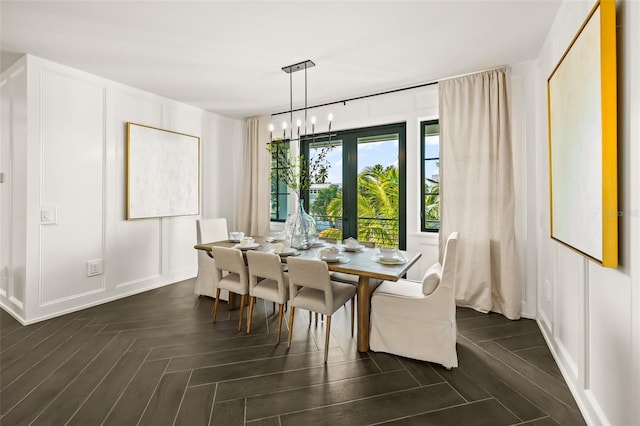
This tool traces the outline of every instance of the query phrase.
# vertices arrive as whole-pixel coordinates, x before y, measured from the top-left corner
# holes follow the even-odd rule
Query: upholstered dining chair
[[[330,280],[328,268],[325,262],[318,260],[288,257],[290,292],[290,318],[288,340],[288,348],[291,344],[296,307],[323,314],[327,316],[325,336],[325,345],[324,362],[327,362],[332,314],[348,301],[352,301],[351,321],[353,330],[354,312],[354,305],[353,301],[356,291],[355,286]]]
[[[289,278],[287,273],[283,272],[282,262],[280,256],[274,253],[249,250],[246,254],[249,274],[249,293],[250,299],[247,323],[247,335],[251,330],[253,311],[256,298],[259,298],[277,303],[279,304],[278,325],[276,344],[279,344],[281,331],[284,307],[289,297]]]
[[[448,237],[442,264],[436,263],[428,269],[421,283],[402,279],[396,282],[383,281],[373,294],[371,302],[371,317],[370,348],[374,351],[380,351],[420,360],[438,363],[449,369],[458,366],[456,346],[457,330],[455,296],[455,275],[457,251],[458,233],[454,232]]]
[[[216,278],[215,261],[204,250],[198,250],[198,272],[196,280],[194,293],[201,295],[215,297],[216,293]],[[196,238],[197,244],[207,243],[217,241],[226,240],[228,237],[226,218],[212,218],[208,219],[198,219],[196,222]],[[228,292],[225,290],[219,294],[222,300],[228,300]]]
[[[216,321],[221,289],[225,289],[233,293],[241,295],[240,314],[238,325],[238,332],[242,327],[242,323],[246,298],[249,292],[248,273],[242,253],[239,249],[220,247],[212,247],[212,254],[215,260],[215,264],[217,276],[217,283],[216,296],[213,313],[213,323],[217,322]]]

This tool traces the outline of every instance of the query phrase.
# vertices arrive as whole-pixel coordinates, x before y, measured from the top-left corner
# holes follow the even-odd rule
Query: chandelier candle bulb
[[[271,124],[269,124],[270,140],[273,140],[273,134],[274,126],[271,122]]]

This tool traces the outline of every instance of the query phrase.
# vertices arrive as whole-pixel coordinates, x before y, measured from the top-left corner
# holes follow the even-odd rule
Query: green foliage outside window
[[[393,166],[384,167],[379,164],[366,168],[358,175],[358,240],[375,242],[377,246],[398,246],[399,208],[399,177],[397,167]],[[342,217],[342,189],[337,189],[336,194],[327,205],[325,212],[325,216]],[[342,231],[335,228],[330,228],[320,232],[320,237],[342,239]],[[334,189],[330,187],[319,192],[316,199],[328,197]],[[323,194],[326,190],[327,194]]]

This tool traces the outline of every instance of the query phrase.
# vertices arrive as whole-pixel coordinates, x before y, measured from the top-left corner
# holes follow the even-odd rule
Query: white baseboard
[[[23,325],[30,325],[39,322],[71,313],[76,312],[92,307],[107,303],[158,288],[173,284],[182,281],[195,278],[191,272],[189,272],[185,275],[180,276],[172,274],[170,278],[161,282],[115,295],[111,297],[88,303],[41,316],[27,320],[23,318],[4,304],[0,304],[1,307],[15,318],[19,322]]]
[[[610,424],[604,415],[597,402],[593,397],[588,389],[584,389],[573,381],[574,376],[571,372],[571,366],[564,365],[564,358],[560,356],[554,340],[549,334],[549,328],[538,319],[536,321],[555,361],[559,368],[564,380],[573,396],[580,411],[584,418],[587,425],[601,425]]]

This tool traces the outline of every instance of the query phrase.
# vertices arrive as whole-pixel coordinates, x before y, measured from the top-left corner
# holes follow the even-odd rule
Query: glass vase
[[[285,236],[293,248],[300,249],[308,249],[311,245],[315,238],[316,230],[316,220],[305,211],[302,199],[299,199],[296,205],[297,209],[293,214],[289,215],[285,223]]]

